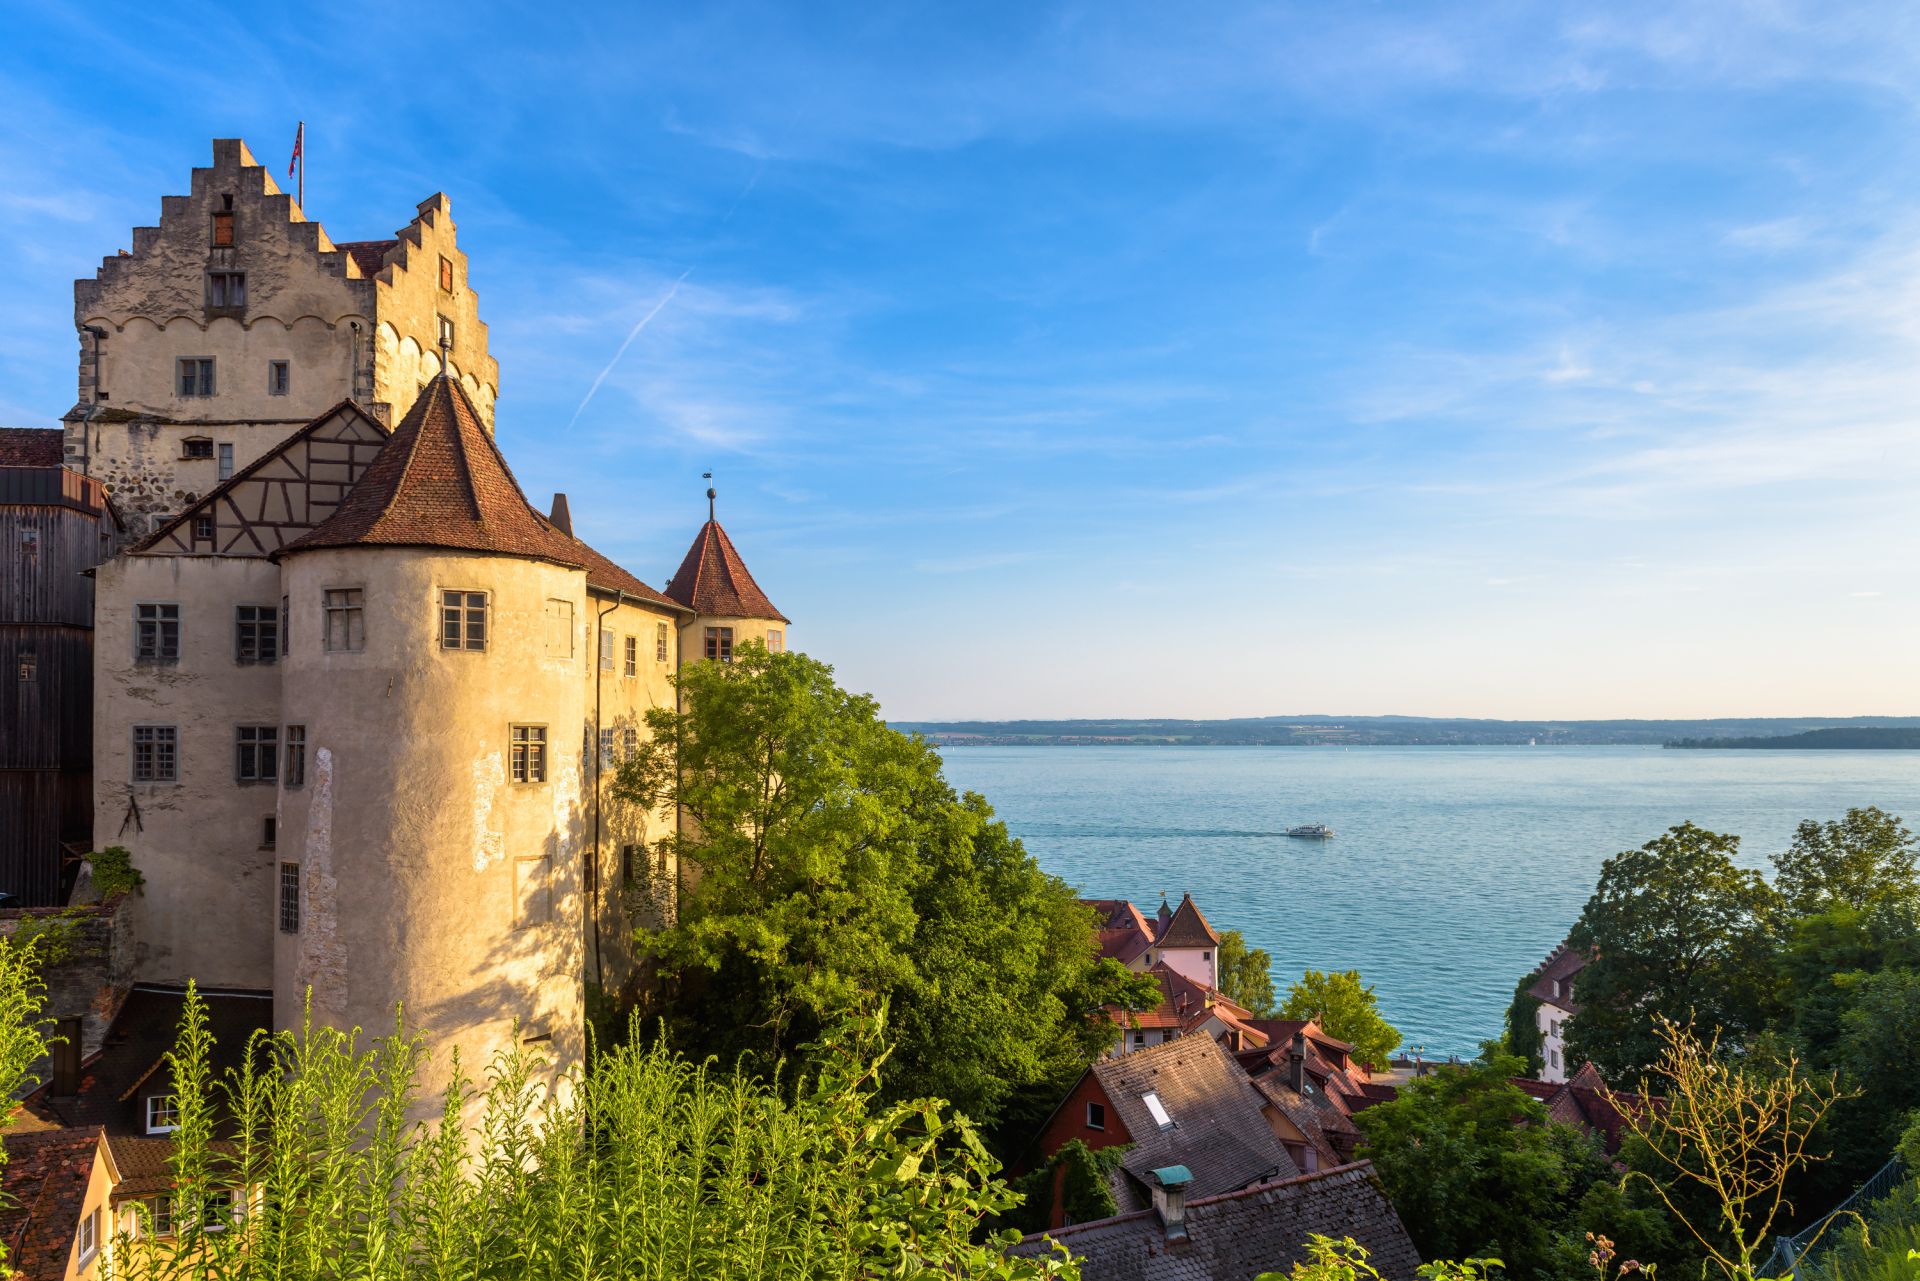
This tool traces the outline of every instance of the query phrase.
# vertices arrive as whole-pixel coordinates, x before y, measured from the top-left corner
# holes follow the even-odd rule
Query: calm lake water
[[[1217,929],[1234,928],[1273,955],[1277,991],[1305,968],[1357,969],[1377,988],[1384,1015],[1427,1054],[1469,1053],[1500,1028],[1515,982],[1561,940],[1591,892],[1603,859],[1685,820],[1742,837],[1742,861],[1758,868],[1786,844],[1801,818],[1838,818],[1849,806],[1877,804],[1920,828],[1920,752],[1667,751],[1637,747],[1471,748],[953,747],[944,752],[949,777],[958,787],[982,792],[1045,868],[1092,897],[1128,897],[1150,913],[1162,897],[1191,892]],[[1323,821],[1338,831],[1329,841],[1289,840],[1285,827]]]

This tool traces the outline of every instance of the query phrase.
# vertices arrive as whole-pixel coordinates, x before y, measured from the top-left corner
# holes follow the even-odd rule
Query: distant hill
[[[1920,750],[1920,729],[1879,726],[1825,728],[1785,736],[1686,738],[1668,742],[1666,747],[1689,749],[1821,749],[1844,750]]]
[[[1738,718],[1699,720],[1595,720],[1523,721],[1377,716],[1298,715],[1209,720],[1155,719],[1085,719],[994,721],[893,722],[895,729],[922,734],[942,745],[1167,745],[1286,746],[1527,745],[1768,746],[1768,739],[1796,738],[1810,732],[1900,731],[1920,734],[1920,717],[1786,718]]]

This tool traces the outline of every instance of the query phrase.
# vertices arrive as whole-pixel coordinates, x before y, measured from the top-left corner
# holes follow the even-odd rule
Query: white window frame
[[[668,624],[660,621],[656,626],[656,662],[663,663],[668,662],[670,657]]]
[[[490,593],[475,589],[441,588],[439,595],[440,648],[458,652],[486,652],[490,631]]]
[[[77,1262],[81,1267],[85,1267],[98,1251],[100,1244],[100,1207],[96,1206],[80,1219],[76,1234]]]
[[[144,1099],[145,1133],[151,1135],[163,1134],[175,1132],[179,1127],[179,1111],[177,1095],[149,1095]],[[171,1112],[173,1124],[155,1124],[156,1113],[164,1114]]]

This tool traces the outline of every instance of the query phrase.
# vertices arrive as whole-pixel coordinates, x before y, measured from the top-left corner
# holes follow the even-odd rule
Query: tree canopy
[[[955,794],[931,745],[888,728],[871,699],[839,689],[828,666],[798,653],[771,654],[755,642],[736,649],[732,663],[694,663],[678,677],[684,708],[649,711],[652,738],[622,767],[617,786],[623,797],[652,809],[678,805],[689,821],[669,840],[686,869],[676,922],[636,938],[673,982],[661,1015],[679,1048],[768,1068],[843,1014],[888,1002],[895,1041],[889,1096],[938,1095],[986,1125],[1026,1106],[1050,1106],[1076,1073],[1118,1034],[1096,1011],[1104,1004],[1152,1005],[1152,981],[1096,956],[1092,915],[1061,880],[1043,873],[979,796]]]
[[[1229,998],[1259,1017],[1274,1017],[1277,1009],[1271,970],[1271,957],[1265,950],[1248,947],[1240,930],[1230,929],[1221,932],[1217,956],[1219,990]]]
[[[1739,839],[1683,822],[1637,850],[1624,851],[1604,862],[1597,887],[1570,935],[1570,944],[1596,954],[1574,981],[1579,1014],[1568,1023],[1570,1061],[1592,1060],[1609,1079],[1633,1081],[1657,1060],[1661,1050],[1652,1020],[1655,1015],[1723,1030],[1734,1043],[1761,1029],[1774,985],[1768,959],[1778,897],[1759,873],[1735,865]]]
[[[1365,985],[1358,971],[1325,972],[1309,969],[1289,988],[1279,1016],[1288,1019],[1317,1019],[1328,1035],[1353,1045],[1353,1057],[1361,1063],[1383,1067],[1401,1042],[1401,1034],[1378,1013],[1374,988]]]

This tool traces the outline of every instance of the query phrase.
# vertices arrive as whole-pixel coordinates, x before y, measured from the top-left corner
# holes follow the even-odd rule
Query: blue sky
[[[723,519],[805,647],[897,717],[1327,713],[1548,716],[1920,713],[1920,12],[1902,5],[840,5],[817,4],[427,9],[128,6],[15,7],[0,64],[0,424],[51,424],[73,401],[71,282],[147,223],[222,135],[283,167],[296,119],[309,122],[308,212],[340,240],[390,235],[434,189],[449,192],[501,370],[500,439],[535,501],[565,488],[584,534],[653,583],[667,577],[703,515],[701,471],[717,472]]]

